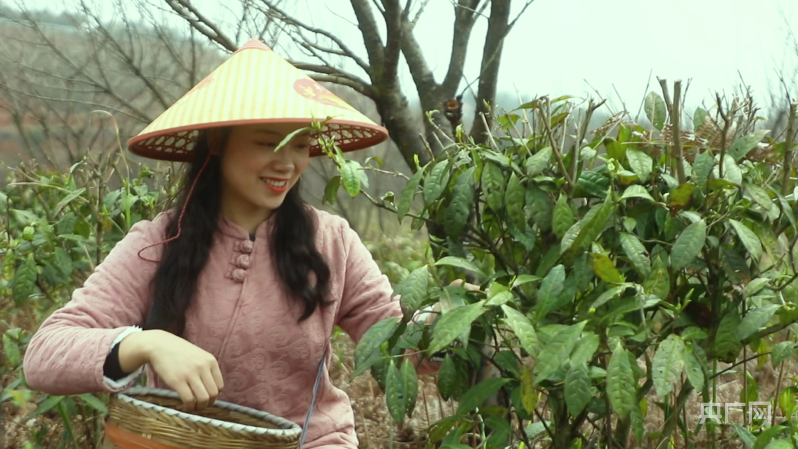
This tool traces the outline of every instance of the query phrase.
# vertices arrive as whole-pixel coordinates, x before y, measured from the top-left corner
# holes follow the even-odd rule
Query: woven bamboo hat
[[[321,134],[334,139],[343,152],[362,149],[381,143],[388,138],[387,130],[375,123],[278,55],[258,39],[251,39],[215,70],[195,86],[128,143],[129,150],[135,154],[154,159],[185,162],[193,159],[193,149],[200,130],[225,126],[278,123],[285,124],[310,125],[313,119],[323,121],[330,118]],[[310,156],[322,155],[317,135],[311,143]]]

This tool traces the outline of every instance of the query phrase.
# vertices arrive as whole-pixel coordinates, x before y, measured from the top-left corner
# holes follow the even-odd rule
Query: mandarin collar
[[[250,234],[246,229],[229,219],[221,213],[218,223],[219,232],[227,236],[242,240],[250,240]],[[267,237],[274,225],[276,213],[272,213],[268,219],[259,224],[255,232],[256,239],[262,239]]]

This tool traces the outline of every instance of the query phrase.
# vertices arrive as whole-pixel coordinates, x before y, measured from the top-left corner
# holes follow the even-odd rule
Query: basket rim
[[[135,395],[149,395],[175,399],[180,399],[179,395],[171,390],[147,387],[136,386],[114,394],[119,400],[147,410],[152,410],[164,413],[171,416],[176,416],[189,421],[206,424],[238,432],[260,435],[266,435],[288,437],[299,437],[302,430],[297,424],[284,418],[262,411],[228,402],[217,400],[213,403],[217,407],[248,415],[271,423],[280,426],[279,430],[229,422],[211,418],[204,417],[162,406],[131,397]]]

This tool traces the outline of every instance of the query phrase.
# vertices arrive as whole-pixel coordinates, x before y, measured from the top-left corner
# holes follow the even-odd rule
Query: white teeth
[[[288,181],[282,180],[284,181],[275,181],[270,179],[266,179],[262,178],[267,184],[277,187],[282,187],[286,186],[287,182]]]

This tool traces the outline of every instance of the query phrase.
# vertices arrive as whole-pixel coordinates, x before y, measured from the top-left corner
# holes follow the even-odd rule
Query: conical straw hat
[[[331,117],[322,134],[334,139],[343,152],[362,149],[381,143],[388,138],[387,130],[375,123],[285,60],[257,39],[251,39],[227,60],[164,112],[138,135],[128,142],[129,150],[141,156],[155,159],[175,161],[190,161],[194,157],[192,152],[199,130],[223,126],[269,123],[309,125],[313,119],[321,121]],[[311,144],[311,156],[323,154],[315,138]]]

